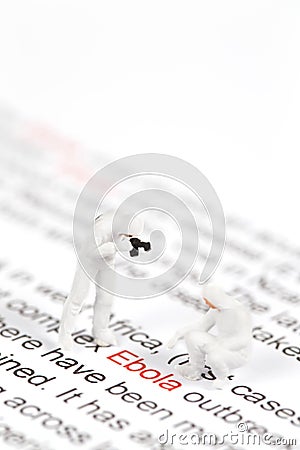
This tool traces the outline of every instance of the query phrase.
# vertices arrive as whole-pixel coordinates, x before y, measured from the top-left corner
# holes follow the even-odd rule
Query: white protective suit
[[[169,348],[173,348],[178,339],[184,338],[189,354],[189,364],[177,367],[181,375],[190,380],[197,380],[201,378],[201,374],[204,370],[206,364],[211,367],[218,380],[224,381],[230,373],[232,369],[240,367],[248,361],[252,337],[251,316],[249,311],[239,302],[233,297],[229,296],[218,286],[214,284],[209,284],[204,286],[203,291],[203,298],[208,300],[215,308],[211,307],[199,322],[188,326],[178,331],[169,343]],[[214,335],[208,332],[214,327],[217,333]]]
[[[84,248],[88,256],[96,253],[97,257],[91,256],[89,270],[89,274],[101,287],[103,279],[113,290],[114,276],[113,272],[106,269],[109,267],[114,268],[116,251],[115,242],[120,250],[128,250],[132,247],[129,241],[130,236],[136,237],[142,233],[144,227],[142,219],[137,218],[133,219],[128,228],[125,229],[126,220],[124,220],[124,228],[113,234],[112,229],[112,225],[114,214],[113,212],[107,212],[96,219],[95,226],[95,243],[91,244],[97,246],[99,252],[95,253],[89,252],[89,244]],[[79,313],[88,294],[90,286],[93,283],[78,262],[71,290],[68,297],[65,302],[61,322],[59,333],[59,342],[63,349],[70,350],[73,344],[72,334],[75,324],[75,318]],[[115,345],[116,339],[113,333],[108,327],[113,301],[113,295],[105,291],[96,285],[96,294],[94,306],[93,328],[92,332],[98,345],[102,346]]]

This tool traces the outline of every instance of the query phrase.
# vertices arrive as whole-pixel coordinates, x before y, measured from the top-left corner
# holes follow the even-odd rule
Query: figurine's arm
[[[188,325],[177,331],[171,340],[167,343],[168,348],[173,348],[179,339],[182,339],[186,333],[196,330],[197,331],[201,331],[206,332],[210,330],[215,324],[216,322],[215,311],[211,309],[201,318],[201,320],[195,323]]]

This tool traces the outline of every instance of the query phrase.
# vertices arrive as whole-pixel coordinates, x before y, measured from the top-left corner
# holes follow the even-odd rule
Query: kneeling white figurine
[[[188,380],[199,380],[206,364],[210,367],[217,378],[214,383],[216,388],[222,388],[227,377],[233,369],[240,367],[247,363],[250,351],[252,338],[251,315],[247,308],[232,296],[228,296],[220,287],[214,284],[209,284],[204,286],[203,291],[203,298],[205,302],[210,308],[199,322],[185,327],[177,332],[169,342],[168,347],[173,348],[179,339],[184,338],[189,354],[189,363],[182,366],[177,366],[179,373]],[[208,331],[215,327],[217,333],[215,336]]]
[[[129,250],[133,245],[131,241],[137,246],[136,241],[141,242],[135,238],[143,232],[144,225],[142,220],[138,218],[132,219],[128,229],[125,220],[124,225],[120,224],[120,229],[113,233],[112,229],[112,225],[114,214],[110,211],[100,216],[96,219],[94,229],[95,237],[95,241],[92,245],[97,247],[98,251],[94,252],[89,250],[89,244],[85,248],[85,252],[87,256],[92,255],[90,259],[90,268],[93,278],[100,285],[96,285],[96,293],[94,306],[93,327],[92,333],[98,345],[103,346],[116,345],[116,339],[113,333],[108,327],[113,301],[113,295],[100,287],[103,281],[104,281],[113,288],[114,282],[114,272],[108,269],[114,268],[115,262],[116,248],[115,243],[124,250]],[[63,349],[68,350],[72,349],[73,341],[72,334],[75,324],[75,318],[79,313],[88,294],[90,286],[94,284],[78,262],[71,290],[67,299],[64,305],[59,334],[59,341]]]

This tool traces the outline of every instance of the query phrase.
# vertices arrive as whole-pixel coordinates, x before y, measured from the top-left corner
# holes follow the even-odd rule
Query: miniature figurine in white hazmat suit
[[[101,286],[103,281],[113,289],[114,279],[114,272],[106,269],[114,268],[116,251],[116,243],[120,250],[129,250],[131,246],[129,239],[137,236],[143,232],[144,225],[142,220],[136,217],[130,222],[129,227],[125,226],[126,221],[124,219],[124,228],[115,233],[112,232],[113,212],[107,212],[96,219],[94,228],[95,240],[92,245],[97,246],[98,252],[89,252],[89,244],[86,245],[85,252],[92,255],[89,262],[89,275]],[[78,262],[73,282],[70,293],[64,305],[59,334],[59,340],[63,349],[70,350],[73,344],[72,334],[75,324],[75,318],[79,313],[86,298],[91,284],[94,284]],[[98,345],[103,346],[116,345],[116,339],[113,333],[108,327],[113,301],[113,295],[96,285],[96,294],[94,306],[93,327],[92,333]]]
[[[231,370],[243,366],[248,360],[251,345],[252,335],[251,319],[250,312],[239,302],[233,297],[229,296],[218,286],[214,284],[206,284],[203,289],[203,297],[205,302],[210,308],[200,321],[192,325],[189,325],[178,331],[168,344],[169,348],[173,348],[178,339],[184,338],[189,354],[189,363],[185,365],[177,367],[181,375],[190,380],[197,380],[201,378],[201,374],[204,370],[205,363],[211,367],[217,378],[214,386],[221,387]],[[216,330],[216,335],[209,332],[214,326]]]

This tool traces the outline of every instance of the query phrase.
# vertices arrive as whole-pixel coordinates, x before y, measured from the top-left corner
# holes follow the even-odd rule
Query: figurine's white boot
[[[212,384],[215,389],[217,389],[222,390],[225,386],[226,388],[227,382],[227,380],[221,379],[220,379],[216,378],[218,379],[213,380]]]
[[[214,338],[206,333],[191,330],[187,332],[184,337],[189,353],[189,363],[184,365],[177,365],[176,368],[182,377],[192,381],[199,380],[202,378],[202,375],[205,371],[205,361],[206,353],[204,349],[204,345],[209,341],[212,341]]]
[[[93,332],[94,336],[95,336],[95,340],[98,345],[102,347],[106,347],[112,345],[117,345],[117,340],[114,334],[110,329],[106,328],[101,330],[99,329],[95,332]]]
[[[186,379],[193,381],[200,380],[201,378],[201,373],[203,372],[204,366],[201,370],[199,364],[195,364],[187,363],[189,364],[182,365],[178,365],[175,367],[180,375]]]

